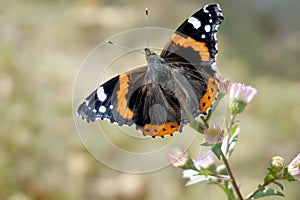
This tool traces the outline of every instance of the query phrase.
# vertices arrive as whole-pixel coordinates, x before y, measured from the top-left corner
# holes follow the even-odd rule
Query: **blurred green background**
[[[171,167],[152,173],[135,175],[118,172],[101,164],[88,153],[80,142],[73,120],[72,109],[72,98],[73,84],[82,61],[96,45],[112,35],[125,30],[145,26],[144,8],[148,7],[150,11],[150,25],[174,29],[187,17],[210,1],[193,0],[189,1],[169,0],[162,1],[96,0],[59,1],[25,0],[1,1],[0,8],[0,91],[2,119],[0,125],[0,199],[19,200],[39,199],[43,200],[62,199],[103,199],[107,200],[124,199],[136,200],[141,199],[149,200],[164,199],[226,199],[225,195],[215,186],[203,183],[188,187],[184,187],[185,181],[181,177],[181,170]],[[258,93],[254,100],[240,117],[241,123],[241,132],[236,150],[231,158],[232,167],[241,186],[243,195],[255,189],[265,174],[270,158],[275,155],[282,155],[288,163],[300,150],[300,92],[300,41],[300,1],[261,0],[243,1],[215,1],[221,4],[226,19],[218,30],[219,48],[218,64],[220,72],[234,81],[244,82],[258,88]],[[298,200],[300,195],[299,183],[284,183],[286,199]]]

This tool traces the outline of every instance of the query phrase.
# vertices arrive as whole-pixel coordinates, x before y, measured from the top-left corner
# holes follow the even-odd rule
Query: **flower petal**
[[[183,178],[189,178],[189,179],[194,176],[198,175],[200,173],[198,171],[191,169],[187,169],[189,170],[184,170],[183,173]]]
[[[182,148],[174,148],[168,153],[167,158],[175,167],[183,166],[188,160],[188,154],[186,150]]]

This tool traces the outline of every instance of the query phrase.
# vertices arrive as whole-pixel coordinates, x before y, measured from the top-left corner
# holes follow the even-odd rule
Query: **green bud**
[[[236,115],[244,111],[245,107],[246,107],[247,103],[241,100],[235,99],[234,98],[231,102],[230,107],[230,109],[233,115]]]

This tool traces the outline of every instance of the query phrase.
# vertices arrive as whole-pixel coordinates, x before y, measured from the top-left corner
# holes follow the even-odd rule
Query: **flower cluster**
[[[206,180],[212,181],[229,180],[230,178],[226,175],[217,175],[217,173],[216,169],[214,165],[214,155],[212,151],[208,150],[203,152],[194,159],[189,158],[189,156],[187,152],[182,148],[173,148],[168,154],[168,159],[175,167],[179,167],[183,169],[184,169],[183,174],[183,178],[189,179],[189,180],[186,185],[190,185],[198,183],[202,181],[208,181]]]
[[[241,83],[232,83],[228,78],[220,77],[218,100],[216,104],[227,94],[229,94],[228,108],[230,111],[230,115],[226,121],[226,126],[222,127],[214,124],[209,124],[208,121],[211,114],[207,115],[207,118],[201,118],[203,122],[199,121],[196,122],[194,127],[191,122],[191,127],[203,134],[205,140],[202,144],[203,149],[201,153],[194,158],[191,158],[186,150],[182,148],[175,148],[170,151],[167,157],[171,164],[175,166],[183,169],[183,178],[189,179],[186,186],[204,181],[213,181],[225,192],[228,197],[228,199],[254,199],[272,195],[279,196],[283,196],[283,194],[278,190],[267,187],[269,185],[273,183],[280,186],[283,190],[283,186],[278,182],[279,180],[296,181],[300,181],[300,153],[295,157],[288,166],[285,166],[283,158],[279,156],[274,156],[271,161],[269,170],[264,180],[264,182],[257,187],[258,189],[251,193],[245,198],[242,195],[233,174],[227,159],[230,157],[236,145],[239,133],[239,121],[236,120],[236,115],[244,111],[246,106],[251,102],[257,93],[256,89]],[[224,162],[218,165],[217,167],[215,160],[217,159]]]

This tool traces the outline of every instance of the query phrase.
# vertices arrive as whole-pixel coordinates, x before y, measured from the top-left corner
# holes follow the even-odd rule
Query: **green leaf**
[[[213,145],[207,142],[205,142],[201,144],[201,146],[205,146],[205,147],[209,146],[213,146]]]
[[[221,149],[222,143],[219,143],[215,144],[212,148],[212,150],[219,160],[220,160],[221,156]]]
[[[229,146],[228,151],[226,156],[228,157],[226,158],[229,158],[233,151],[235,147],[240,130],[239,125],[240,124],[235,124],[231,129],[228,134],[230,136],[231,136],[229,140]]]
[[[224,191],[228,198],[228,200],[236,200],[235,196],[234,195],[233,190],[228,188],[224,185],[220,183],[212,182],[212,184],[216,184],[217,185]]]
[[[286,180],[290,182],[294,181],[298,181],[295,179],[296,178],[292,176],[288,171],[288,167],[284,168],[284,170],[283,176],[284,180]]]
[[[234,135],[234,134],[238,134],[239,130],[239,124],[237,123],[235,124],[234,124],[228,134],[229,134],[230,137]]]
[[[256,199],[267,196],[282,196],[283,198],[284,194],[283,194],[277,190],[269,188],[264,188],[264,189],[260,191],[253,195],[250,199]]]
[[[204,133],[203,130],[205,127],[205,125],[199,121],[194,119],[194,118],[191,117],[190,120],[190,127],[191,127],[198,132],[202,134]]]
[[[282,184],[276,181],[272,182],[281,188],[281,190],[284,190],[284,188]]]

